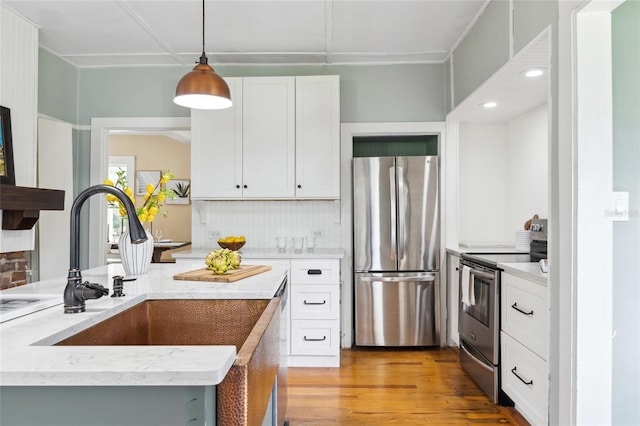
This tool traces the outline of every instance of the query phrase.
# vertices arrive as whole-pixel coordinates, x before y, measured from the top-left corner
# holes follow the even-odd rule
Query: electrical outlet
[[[314,237],[323,237],[323,233],[322,230],[314,230],[312,234],[313,234]]]
[[[208,234],[208,238],[211,239],[218,239],[220,236],[220,231],[209,231]]]

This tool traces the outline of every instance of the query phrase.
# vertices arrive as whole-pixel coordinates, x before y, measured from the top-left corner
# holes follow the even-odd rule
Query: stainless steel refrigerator
[[[440,250],[438,156],[415,156],[411,157],[369,157],[353,158],[354,267],[355,341],[356,346],[426,346],[439,345],[439,274]]]

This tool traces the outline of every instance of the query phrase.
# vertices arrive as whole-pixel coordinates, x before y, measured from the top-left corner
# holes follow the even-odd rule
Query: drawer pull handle
[[[326,304],[326,300],[324,300],[321,302],[309,302],[306,300],[304,300],[303,303],[305,305],[322,305]]]
[[[511,371],[520,381],[526,385],[530,386],[533,385],[533,380],[526,381],[515,371],[517,371],[517,367],[514,367]]]
[[[307,272],[308,275],[322,275],[322,270],[318,269],[309,269]]]
[[[514,304],[510,306],[512,307],[512,308],[525,315],[533,315],[534,313],[534,311],[532,310],[528,312],[523,310],[517,306],[517,302],[514,302]]]
[[[309,338],[306,336],[303,337],[304,341],[324,341],[326,340],[326,336],[324,336],[321,338]]]

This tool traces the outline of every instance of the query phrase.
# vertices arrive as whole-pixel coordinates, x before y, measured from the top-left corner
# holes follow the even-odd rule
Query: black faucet
[[[64,292],[64,313],[77,313],[85,311],[85,299],[97,299],[108,294],[110,290],[97,283],[82,282],[80,267],[80,211],[83,204],[90,196],[100,193],[107,193],[116,196],[123,204],[126,210],[129,221],[130,237],[133,244],[142,243],[148,239],[142,225],[138,219],[133,204],[127,195],[119,188],[108,185],[96,185],[86,189],[77,196],[71,208],[70,231],[70,265],[67,282]]]

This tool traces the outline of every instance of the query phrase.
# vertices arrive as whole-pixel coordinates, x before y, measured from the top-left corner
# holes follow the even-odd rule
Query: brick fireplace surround
[[[27,284],[28,280],[27,280],[29,268],[28,262],[25,251],[18,252],[0,253],[0,290],[2,290]]]

